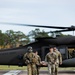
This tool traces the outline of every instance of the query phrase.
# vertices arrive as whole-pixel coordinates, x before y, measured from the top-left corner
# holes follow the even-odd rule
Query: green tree
[[[41,30],[37,28],[37,29],[30,31],[28,35],[31,39],[34,39],[38,37],[49,37],[48,32],[47,34],[44,30],[40,31]]]
[[[14,42],[14,31],[12,30],[8,30],[4,33],[6,34],[8,38],[7,43],[9,45],[12,47]]]
[[[14,36],[16,45],[18,43],[22,45],[25,45],[29,43],[29,39],[27,35],[26,35],[22,32],[21,31],[17,31],[16,33],[15,31],[15,38]]]
[[[19,31],[16,32],[12,30],[7,30],[5,34],[7,35],[9,39],[8,40],[8,44],[12,47],[16,47],[18,45],[24,45],[28,43],[29,41],[29,39],[23,32]],[[24,42],[24,43],[21,42],[25,41]]]
[[[5,47],[6,43],[6,42],[8,38],[6,34],[2,33],[1,29],[0,31],[0,47],[1,49]]]

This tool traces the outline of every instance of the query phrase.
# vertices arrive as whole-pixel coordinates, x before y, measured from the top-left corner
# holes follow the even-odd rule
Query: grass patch
[[[75,67],[65,67],[63,68],[59,67],[58,70],[61,71],[66,71],[71,70],[75,70]],[[41,67],[40,70],[48,70],[48,67]]]
[[[25,66],[21,67],[17,66],[10,66],[4,65],[0,65],[0,70],[26,70],[28,68]]]
[[[10,66],[4,65],[0,65],[0,70],[27,70],[27,66],[20,67],[18,66]],[[59,71],[64,70],[62,71],[67,70],[65,71],[70,70],[75,70],[75,67],[67,67],[69,68],[65,67],[63,68],[59,67]],[[45,71],[49,69],[46,67],[41,67],[40,70],[45,70]]]
[[[70,71],[75,70],[75,67],[65,67],[63,68],[59,68],[60,72],[62,69],[63,71],[66,70],[64,71],[72,70]]]

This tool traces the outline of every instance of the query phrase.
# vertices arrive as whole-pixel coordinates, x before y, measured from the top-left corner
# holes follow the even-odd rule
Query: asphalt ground
[[[58,75],[75,75],[75,71],[60,71],[59,70]],[[48,71],[40,71],[40,74],[38,75],[49,75]],[[27,72],[24,71],[20,74],[18,75],[27,75]]]
[[[23,75],[27,75],[27,71],[19,70],[7,70],[9,71],[5,70],[0,70],[0,75]],[[58,75],[75,75],[75,71],[74,70],[72,71],[68,70],[70,71],[60,71],[59,70]],[[38,75],[49,75],[48,72],[49,71],[40,71],[40,74]],[[10,74],[8,74],[8,73],[9,73]],[[13,74],[11,74],[11,73],[12,73]]]

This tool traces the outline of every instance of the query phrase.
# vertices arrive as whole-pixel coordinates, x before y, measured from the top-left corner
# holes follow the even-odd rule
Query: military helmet
[[[28,52],[32,52],[33,51],[31,46],[30,46],[27,48]]]

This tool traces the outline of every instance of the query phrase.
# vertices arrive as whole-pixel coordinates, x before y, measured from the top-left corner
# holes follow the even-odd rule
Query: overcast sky
[[[75,0],[0,0],[0,22],[5,22],[16,23],[31,24],[47,25],[54,26],[68,26],[75,25]],[[25,33],[26,34],[31,30],[36,28],[31,27],[19,26],[8,25],[4,25],[0,24],[0,31],[1,29],[4,33],[6,30],[10,30],[11,29],[15,31],[21,31]],[[49,31],[54,29],[47,29],[41,28],[44,29],[45,31]]]

